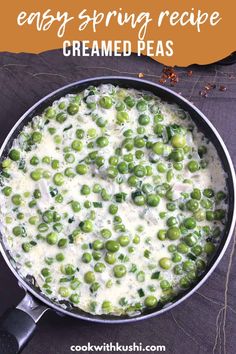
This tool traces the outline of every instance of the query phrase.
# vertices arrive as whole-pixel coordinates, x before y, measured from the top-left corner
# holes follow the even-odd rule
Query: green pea
[[[92,258],[91,254],[87,252],[83,253],[82,257],[82,261],[85,263],[87,263],[91,262]]]
[[[226,194],[222,191],[220,191],[216,193],[216,201],[219,202],[225,199],[226,198]]]
[[[177,245],[177,251],[182,254],[187,254],[189,252],[189,248],[185,243],[181,242]]]
[[[75,304],[78,304],[80,300],[80,296],[77,294],[71,294],[69,298],[70,301]]]
[[[100,250],[104,248],[104,246],[103,242],[99,240],[95,240],[94,242],[93,240],[92,247],[94,250]]]
[[[148,206],[155,207],[159,204],[160,200],[160,197],[158,195],[154,194],[151,194],[147,195],[147,197],[146,202]]]
[[[51,272],[50,272],[49,268],[44,268],[41,270],[41,274],[45,277],[46,277],[50,276]]]
[[[12,192],[12,188],[9,186],[7,186],[2,189],[2,193],[6,196],[10,196]]]
[[[154,127],[154,132],[157,136],[161,137],[163,133],[164,129],[164,126],[161,124],[156,124]]]
[[[120,236],[119,235],[118,240],[119,244],[123,247],[126,247],[130,242],[130,240],[128,236],[124,235]]]
[[[184,154],[182,149],[176,149],[172,151],[170,155],[170,158],[176,162],[181,162],[184,158]]]
[[[166,239],[166,237],[167,231],[162,229],[160,230],[159,230],[157,235],[158,239],[162,241]]]
[[[51,165],[54,170],[55,168],[55,170],[59,168],[59,160],[54,159],[54,161],[53,159]]]
[[[20,159],[20,151],[16,149],[12,149],[9,154],[10,159],[14,161],[19,161]]]
[[[46,118],[50,119],[54,118],[56,114],[55,110],[51,107],[50,107],[46,109],[45,114]]]
[[[145,205],[145,201],[146,201],[144,196],[142,195],[136,195],[133,199],[135,205],[140,206],[141,206]]]
[[[123,161],[124,162],[120,162],[117,166],[118,171],[122,174],[124,174],[128,173],[128,167],[127,163]]]
[[[35,181],[39,181],[42,177],[42,171],[39,169],[32,171],[30,175],[33,180]]]
[[[67,246],[68,242],[68,240],[64,238],[63,238],[59,240],[57,245],[58,245],[59,248],[65,248]]]
[[[20,206],[22,202],[22,198],[21,195],[17,194],[13,195],[11,199],[13,204],[17,206]]]
[[[111,199],[111,197],[105,189],[104,188],[101,190],[101,194],[102,200],[107,201]]]
[[[64,183],[64,177],[62,173],[56,173],[53,177],[53,181],[55,185],[60,186],[62,186]]]
[[[182,257],[179,253],[175,252],[175,254],[174,252],[172,256],[172,260],[174,263],[178,263],[181,262],[182,258]]]
[[[215,194],[213,190],[209,188],[205,189],[204,188],[203,195],[206,196],[208,198],[212,198]]]
[[[191,160],[188,164],[187,166],[189,171],[193,173],[199,170],[199,165],[197,161],[195,160]]]
[[[118,101],[115,107],[117,111],[124,111],[125,107],[125,105],[122,101]]]
[[[84,281],[88,284],[92,284],[95,280],[95,276],[94,272],[90,271],[89,271],[85,273],[84,276]]]
[[[174,217],[173,216],[168,218],[166,224],[167,222],[167,226],[171,227],[174,226],[178,224],[178,220]]]
[[[150,122],[150,118],[149,116],[145,114],[141,114],[138,119],[139,124],[143,126],[145,126],[149,124]]]
[[[100,106],[105,109],[110,109],[112,106],[112,101],[111,97],[107,96],[103,96],[99,101]]]
[[[88,233],[92,231],[93,231],[93,223],[89,220],[85,220],[79,224],[80,227],[83,232]]]
[[[37,156],[33,156],[30,160],[30,164],[34,166],[38,165],[39,163],[39,158]],[[45,163],[43,160],[41,161]]]
[[[134,142],[134,146],[138,148],[143,148],[145,145],[145,140],[141,137],[135,137]]]
[[[137,235],[135,235],[133,239],[133,243],[135,244],[139,244],[140,242],[140,237]]]
[[[78,152],[80,152],[82,150],[83,146],[83,144],[81,140],[74,140],[71,145],[72,149]]]
[[[76,272],[76,268],[71,264],[65,264],[67,265],[62,265],[61,268],[62,273],[68,275],[72,275]]]
[[[23,233],[23,228],[20,226],[15,226],[13,229],[13,234],[16,236],[21,236]]]
[[[111,302],[106,300],[107,301],[103,301],[102,305],[102,309],[104,313],[108,313],[112,312],[112,306]]]
[[[152,149],[155,154],[159,155],[163,155],[164,151],[164,146],[163,142],[155,142],[157,143],[153,144]]]
[[[188,288],[190,286],[190,282],[188,278],[186,277],[182,277],[179,281],[179,283],[180,287],[184,288]]]
[[[38,231],[43,233],[47,231],[48,231],[49,228],[47,224],[46,223],[42,223],[38,225]]]
[[[76,132],[76,137],[79,139],[83,139],[85,135],[85,133],[83,129],[77,129]]]
[[[106,242],[105,246],[108,251],[113,252],[117,252],[119,250],[120,246],[118,242],[113,240],[110,240]]]
[[[182,275],[183,274],[183,270],[181,265],[175,265],[173,269],[174,274],[177,275]]]
[[[75,290],[80,286],[81,282],[76,278],[74,278],[70,283],[70,288],[73,290]]]
[[[134,97],[128,96],[126,97],[125,97],[124,101],[126,105],[130,108],[133,108],[134,107],[136,102],[135,101]]]
[[[195,245],[195,246],[191,248],[191,250],[196,256],[200,256],[201,255],[203,250],[201,246],[199,245]]]
[[[100,166],[104,165],[105,160],[104,157],[100,156],[98,156],[97,158],[96,156],[95,163],[98,167],[102,167]]]
[[[213,254],[215,251],[215,245],[211,242],[206,242],[205,246],[204,247],[204,251],[209,255]]]
[[[180,162],[174,162],[173,165],[174,168],[178,171],[182,170],[183,168],[183,164]]]
[[[167,239],[174,240],[175,240],[179,238],[181,234],[180,229],[178,227],[174,226],[171,227],[167,230],[166,235],[169,238]]]
[[[118,206],[114,204],[111,204],[109,207],[109,212],[111,215],[115,215],[118,211]]]
[[[216,211],[215,209],[214,216],[215,220],[220,220],[224,219],[225,215],[225,210],[221,209],[217,209]]]
[[[145,306],[149,308],[153,308],[157,306],[157,298],[154,296],[151,295],[146,297],[144,302]]]
[[[60,287],[58,290],[59,295],[64,298],[68,297],[70,294],[70,292],[68,288],[66,287]]]
[[[81,175],[85,175],[88,171],[88,167],[86,165],[82,164],[78,164],[76,167],[76,172]]]
[[[189,246],[191,247],[195,245],[197,242],[197,236],[194,234],[190,234],[188,235],[184,238],[184,242]]]
[[[121,278],[126,275],[127,271],[125,266],[121,264],[117,264],[119,265],[114,266],[113,271],[115,277],[117,278]]]
[[[65,122],[67,119],[67,115],[63,112],[61,112],[57,114],[56,117],[56,121],[61,124]]]
[[[159,262],[160,267],[166,270],[170,269],[171,265],[171,260],[169,258],[165,257],[164,257],[160,259]]]
[[[123,124],[127,121],[129,120],[129,116],[127,112],[125,111],[119,111],[118,113],[117,111],[116,119],[118,124]]]
[[[194,218],[192,217],[188,217],[190,218],[186,218],[184,221],[184,226],[188,229],[194,229],[196,226],[196,222]]]
[[[142,165],[136,165],[134,168],[134,172],[135,176],[139,177],[140,178],[144,177],[146,173],[146,168]]]
[[[206,263],[201,259],[197,259],[196,262],[196,266],[199,271],[201,271],[205,270],[206,266]]]
[[[54,245],[56,244],[58,240],[58,236],[57,233],[53,232],[52,232],[48,234],[46,238],[48,244],[50,245]]]
[[[160,173],[165,173],[167,169],[165,164],[163,163],[158,163],[157,166],[157,171]]]
[[[58,262],[62,262],[65,258],[63,254],[62,253],[58,253],[57,255],[56,253],[56,259]]]
[[[79,109],[79,108],[78,104],[74,103],[70,103],[67,109],[67,111],[69,114],[70,115],[74,115],[78,113]]]
[[[143,111],[147,110],[147,103],[142,99],[138,101],[136,105],[136,109],[140,112],[145,112]]]
[[[94,267],[94,271],[100,273],[104,272],[105,268],[106,268],[105,264],[101,263],[102,262],[97,262]]]
[[[195,270],[196,267],[194,262],[190,260],[185,260],[187,261],[184,261],[182,266],[184,271],[188,272],[191,271]]]
[[[77,201],[72,201],[70,204],[72,209],[75,213],[79,212],[81,210],[81,206],[79,202]]]
[[[103,136],[102,136],[96,139],[96,141],[97,145],[101,148],[106,147],[109,143],[109,141],[107,137]]]
[[[183,148],[186,144],[186,140],[185,136],[178,134],[174,135],[171,139],[171,143],[174,148]]]
[[[33,142],[36,143],[40,143],[42,139],[42,133],[41,133],[37,131],[33,132],[33,133],[31,137]]]
[[[80,192],[82,195],[89,195],[91,192],[91,190],[89,186],[85,184],[83,185],[82,186]]]
[[[162,280],[160,283],[160,286],[162,290],[166,290],[171,288],[171,287],[170,283],[166,280]]]
[[[31,225],[36,225],[37,224],[39,219],[38,218],[37,216],[31,216],[28,220]]]
[[[206,211],[206,220],[211,221],[215,220],[214,219],[214,211]]]
[[[32,245],[31,244],[26,242],[27,243],[23,243],[22,246],[23,251],[26,253],[30,252],[31,248],[32,250]]]
[[[93,259],[97,261],[101,259],[102,257],[102,253],[98,251],[93,251],[92,254]]]
[[[106,239],[108,239],[112,236],[112,232],[108,229],[105,228],[100,231],[102,237]]]
[[[199,209],[199,204],[197,200],[193,199],[192,199],[188,201],[187,201],[186,205],[188,210],[193,212],[197,211],[198,207]]]
[[[131,176],[127,179],[129,180],[127,181],[129,186],[134,187],[136,187],[138,185],[139,179],[135,176]],[[138,172],[137,171],[136,169],[136,172],[137,173],[140,173]]]
[[[43,221],[47,223],[51,223],[53,220],[53,212],[49,210],[48,210],[44,212],[42,216]]]
[[[213,206],[213,204],[211,200],[205,198],[201,200],[200,203],[203,208],[207,209],[211,209]]]
[[[107,252],[104,259],[105,259],[105,261],[109,264],[114,264],[116,262],[116,258],[114,253],[112,252]]]

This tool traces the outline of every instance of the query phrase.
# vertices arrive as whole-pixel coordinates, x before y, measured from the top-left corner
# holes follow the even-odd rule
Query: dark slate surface
[[[218,267],[204,285],[189,299],[171,311],[159,317],[133,324],[105,325],[89,323],[67,317],[62,318],[52,312],[47,314],[39,323],[37,333],[22,354],[63,354],[70,353],[70,344],[101,344],[105,342],[118,342],[125,345],[135,342],[141,342],[145,345],[165,345],[168,353],[214,353],[231,354],[235,353],[236,315],[236,263],[234,255],[234,239]],[[18,119],[28,108],[45,95],[66,84],[81,79],[95,76],[112,75],[128,75],[136,77],[138,73],[142,72],[147,80],[159,82],[162,66],[146,57],[139,58],[135,56],[127,58],[64,58],[58,50],[37,55],[0,53],[0,143]],[[236,162],[236,141],[235,137],[236,123],[236,65],[226,67],[213,65],[204,67],[192,67],[193,73],[192,77],[187,76],[187,69],[178,69],[180,81],[173,89],[191,101],[206,114],[221,134],[235,162]],[[19,288],[15,279],[1,257],[0,262],[0,313],[20,300],[23,294]],[[200,97],[199,92],[208,82],[216,84],[216,88],[210,92],[208,98]],[[224,93],[219,90],[219,85],[225,85],[227,89]]]

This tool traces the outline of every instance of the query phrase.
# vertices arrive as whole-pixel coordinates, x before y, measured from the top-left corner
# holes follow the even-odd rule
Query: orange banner
[[[21,52],[31,52],[36,53],[61,47],[65,56],[114,55],[130,55],[131,52],[135,52],[139,55],[147,55],[167,65],[186,66],[193,63],[204,64],[214,62],[227,56],[236,49],[236,42],[234,32],[236,2],[231,0],[183,0],[179,1],[167,0],[138,0],[115,0],[111,1],[103,0],[57,1],[53,0],[41,1],[24,0],[18,1],[8,1],[1,5],[0,20],[0,51]]]

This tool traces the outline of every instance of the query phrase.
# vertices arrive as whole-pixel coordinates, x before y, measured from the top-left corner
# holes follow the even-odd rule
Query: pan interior
[[[60,90],[45,98],[24,115],[17,125],[14,127],[2,148],[2,157],[6,156],[14,139],[22,129],[35,115],[39,114],[54,101],[59,98],[64,96],[68,93],[81,91],[89,85],[93,85],[97,86],[103,83],[110,83],[124,87],[132,87],[138,89],[146,90],[152,92],[164,100],[171,103],[174,102],[186,111],[190,113],[191,117],[199,128],[204,134],[215,146],[222,162],[223,167],[227,175],[227,182],[228,190],[232,191],[229,200],[229,208],[228,221],[225,230],[224,236],[218,249],[201,278],[198,284],[208,276],[213,268],[221,256],[229,240],[232,227],[232,223],[234,218],[234,177],[231,163],[226,149],[218,135],[203,115],[186,101],[179,96],[157,85],[155,85],[139,80],[123,78],[102,78],[76,83]],[[73,308],[69,309],[60,307],[55,303],[50,303],[47,298],[42,295],[37,288],[33,285],[30,280],[21,279],[17,273],[15,268],[14,273],[23,285],[46,303],[60,311],[79,317],[89,319],[101,321],[105,320],[117,321],[126,319],[130,321],[130,317],[121,317],[119,318],[111,316],[94,316]],[[174,304],[168,304],[163,308],[155,309],[154,313],[160,313],[171,307],[182,299],[191,294],[196,287],[194,286],[176,298]],[[4,256],[10,261],[12,270],[14,267],[13,262],[10,258],[9,254],[6,250],[2,242]],[[148,311],[139,317],[144,317],[154,312]]]

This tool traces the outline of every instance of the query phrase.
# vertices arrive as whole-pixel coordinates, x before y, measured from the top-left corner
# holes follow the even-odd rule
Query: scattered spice
[[[215,89],[216,87],[216,85],[215,84],[207,83],[199,92],[200,96],[204,97],[204,98],[208,97],[209,92]]]
[[[217,88],[216,84],[208,83],[199,91],[199,95],[205,98],[208,97],[209,93],[213,90]],[[224,92],[227,90],[226,86],[222,85],[219,86],[219,91]]]
[[[138,75],[139,78],[143,78],[144,76],[144,75],[141,71]]]
[[[223,92],[227,90],[226,86],[222,85],[220,85],[219,90]]]
[[[174,69],[173,67],[168,67],[164,66],[162,70],[162,74],[160,79],[159,82],[163,84],[168,80],[170,81],[171,86],[175,86],[178,83],[179,79],[178,74]]]

